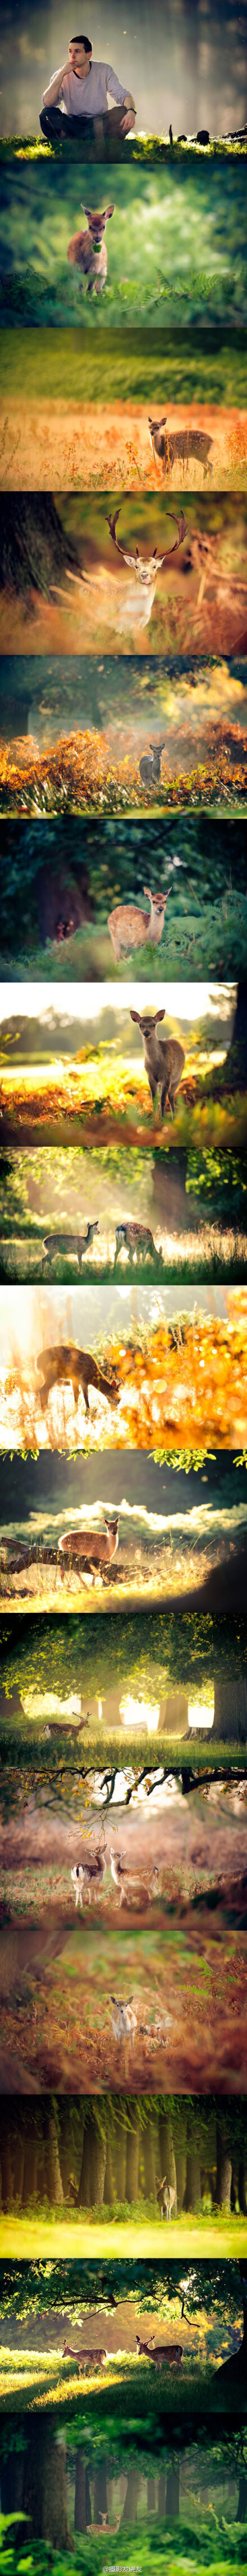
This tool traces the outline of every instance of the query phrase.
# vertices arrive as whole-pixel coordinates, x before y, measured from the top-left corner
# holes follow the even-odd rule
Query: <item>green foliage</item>
[[[150,378],[150,329],[129,327],[124,340],[119,327],[119,295],[117,305],[118,326],[114,332],[110,330],[104,301],[99,380],[99,363],[96,331],[83,329],[83,335],[70,326],[54,332],[39,321],[37,332],[24,325],[18,312],[18,330],[1,329],[1,377],[2,401],[22,399],[25,385],[25,404],[37,401],[37,391],[46,404],[50,398],[65,405],[65,388],[69,388],[69,404],[95,403],[135,400],[145,403],[147,415],[153,387],[158,405],[163,408],[164,386],[164,362],[159,331],[152,329],[152,374]],[[168,401],[203,401],[236,408],[245,404],[245,333],[235,329],[233,339],[222,330],[212,333],[188,328],[175,332],[168,329],[166,312],[166,393]],[[158,489],[151,506],[161,505]]]
[[[114,219],[107,234],[108,276],[102,299],[83,297],[79,274],[67,262],[67,245],[76,225],[86,220],[75,204],[75,182],[69,161],[58,170],[54,197],[52,157],[41,150],[45,165],[41,190],[39,171],[29,170],[26,155],[2,171],[1,319],[19,327],[21,298],[22,323],[76,324],[90,332],[119,326],[119,307],[122,327],[143,319],[156,326],[201,323],[221,325],[228,321],[247,321],[247,274],[244,252],[245,174],[240,165],[208,168],[184,154],[180,161],[169,162],[165,179],[158,168],[138,164],[138,182],[134,162],[108,167],[107,193],[114,201]],[[101,174],[93,167],[90,182],[90,203],[96,206],[103,196]],[[88,199],[88,175],[85,167],[80,168],[80,199]]]

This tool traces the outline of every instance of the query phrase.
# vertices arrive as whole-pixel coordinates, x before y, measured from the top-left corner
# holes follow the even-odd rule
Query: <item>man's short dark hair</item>
[[[69,40],[70,44],[82,44],[86,53],[92,53],[92,44],[90,40],[86,36],[82,35],[78,35],[70,38]]]

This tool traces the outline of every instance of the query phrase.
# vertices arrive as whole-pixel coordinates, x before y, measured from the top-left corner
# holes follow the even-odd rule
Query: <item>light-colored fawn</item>
[[[149,913],[133,904],[118,904],[108,918],[108,924],[115,962],[120,962],[121,956],[142,947],[150,942],[154,947],[161,941],[166,905],[171,886],[164,895],[158,892],[154,894],[145,886],[144,892],[148,897],[151,909]]]
[[[69,2356],[73,2358],[77,2366],[79,2373],[85,2370],[86,2365],[90,2365],[92,2371],[96,2365],[101,2366],[106,2362],[108,2357],[106,2348],[79,2348],[76,2352],[65,2340],[62,2353],[62,2358]]]
[[[77,232],[71,239],[68,246],[67,257],[70,263],[77,266],[80,271],[83,291],[87,281],[87,293],[91,294],[94,286],[97,295],[101,294],[106,281],[107,271],[107,251],[105,237],[106,222],[114,215],[114,204],[110,204],[102,213],[85,206],[81,208],[87,219],[87,230]]]
[[[82,1267],[82,1260],[86,1251],[90,1249],[95,1234],[99,1229],[99,1221],[87,1221],[87,1233],[83,1236],[63,1231],[59,1233],[49,1233],[44,1236],[42,1244],[42,1275],[47,1258],[51,1262],[55,1254],[66,1254],[70,1257],[78,1260],[79,1273]]]
[[[143,1039],[145,1068],[147,1073],[152,1103],[159,1092],[160,1117],[164,1116],[167,1100],[172,1118],[175,1112],[175,1102],[185,1061],[184,1051],[179,1041],[172,1039],[161,1041],[157,1036],[157,1025],[165,1017],[164,1008],[159,1008],[154,1017],[146,1011],[142,1016],[131,1008],[130,1015],[133,1022],[139,1025]]]
[[[105,1522],[104,1530],[87,1531],[83,1530],[66,1533],[60,1538],[58,1546],[58,1554],[61,1580],[65,1578],[66,1568],[75,1562],[79,1569],[86,1561],[91,1571],[110,1563],[117,1552],[118,1542],[119,1514],[109,1523]]]
[[[154,462],[161,464],[163,478],[167,477],[172,470],[175,459],[181,461],[188,470],[189,459],[193,457],[203,464],[203,480],[212,475],[212,466],[210,460],[210,451],[213,446],[212,438],[201,431],[184,426],[177,430],[167,429],[167,417],[165,414],[159,422],[149,417],[148,425]]]
[[[164,2215],[169,2223],[171,2220],[171,2212],[176,2196],[176,2189],[166,2182],[166,2177],[160,2182],[157,2180],[157,2197],[160,2209],[161,2221]]]

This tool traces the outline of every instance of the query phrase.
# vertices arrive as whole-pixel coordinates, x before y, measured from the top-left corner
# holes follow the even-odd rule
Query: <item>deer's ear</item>
[[[106,219],[110,219],[113,216],[114,212],[114,204],[113,204],[109,206],[105,209]]]
[[[140,1025],[140,1016],[135,1010],[131,1009],[130,1010],[130,1014],[132,1021]]]
[[[92,210],[87,206],[82,204],[82,200],[81,203],[81,209],[85,214],[89,221]]]
[[[164,1014],[165,1016],[165,1010],[163,1006],[163,1009],[160,1009],[156,1012],[155,1017],[155,1027],[158,1021],[163,1020]]]

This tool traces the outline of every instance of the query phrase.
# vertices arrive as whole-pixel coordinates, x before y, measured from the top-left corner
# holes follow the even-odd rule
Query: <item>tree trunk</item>
[[[45,2423],[37,2424],[33,2417],[32,2430],[26,2457],[24,2483],[24,2509],[31,2518],[32,2536],[52,2544],[56,2551],[71,2549],[72,2545],[68,2522],[66,2484],[66,2452],[65,2445],[58,2444],[53,2434]]]
[[[156,2513],[156,2485],[154,2477],[148,2477],[147,2482],[147,2515]]]
[[[158,2485],[158,2515],[161,2520],[165,2519],[166,2513],[166,2486],[167,2482],[166,2477],[166,2473],[162,2471],[159,2478]]]
[[[127,2489],[123,2508],[122,2523],[127,2522],[130,2526],[137,2522],[137,2509],[139,2497],[140,2483],[140,2473],[138,2468],[133,2461],[128,2474]]]
[[[66,573],[67,564],[79,571],[79,560],[75,549],[64,533],[55,503],[49,494],[30,494],[23,492],[0,496],[0,591],[7,589],[15,591],[19,597],[27,598],[31,590],[48,599],[51,584]]]
[[[216,2137],[217,2153],[216,2201],[219,2207],[225,2209],[230,2217],[231,2201],[232,2160],[229,2146],[225,2139],[224,2124],[220,2125],[218,2120]]]
[[[178,2460],[173,2460],[170,2465],[167,2475],[166,2500],[166,2520],[170,2521],[179,2515],[180,2470]]]
[[[126,2200],[131,2204],[136,2203],[138,2196],[139,2166],[139,2153],[140,2129],[138,2117],[127,2130],[126,2143]]]
[[[187,2151],[186,2186],[185,2205],[188,2211],[195,2212],[201,2203],[201,2177],[200,2156],[199,2147],[194,2148],[190,2147]]]
[[[241,1090],[245,1091],[247,1086],[247,983],[240,981],[237,988],[237,1000],[232,1037],[227,1055],[225,1071],[226,1084],[233,1088],[234,1092]]]
[[[167,2183],[170,2184],[175,2191],[175,2199],[173,2205],[173,2215],[175,2219],[177,2215],[177,2196],[176,2167],[173,2140],[172,2122],[168,2112],[167,2116],[161,2117],[159,2125],[159,2152],[161,2160],[160,2175],[161,2180],[165,2174]]]
[[[15,2512],[18,2506],[20,2514],[23,2509],[24,2451],[11,2450],[6,2459],[1,2459],[1,2509],[4,2514]],[[23,2540],[24,2526],[20,2526],[20,2534]],[[16,2543],[17,2528],[15,2524],[15,2547]]]
[[[7,2214],[11,2206],[12,2196],[12,2176],[10,2152],[9,2117],[2,2107],[0,2119],[0,2150],[2,2193],[2,2206],[3,2212]]]
[[[247,1738],[247,1675],[242,1675],[234,1681],[234,1677],[214,1682],[214,1731],[219,1741],[238,1744],[246,1744]]]
[[[95,2474],[94,2485],[94,2520],[98,2522],[100,2514],[107,2513],[107,2479],[105,2462],[102,2462]]]
[[[106,2159],[104,2183],[104,2202],[109,2206],[113,2205],[115,2197],[115,2192],[113,2171],[112,2148],[111,2138],[107,2135],[106,2150]]]
[[[244,2468],[240,2471],[238,2505],[237,2507],[236,2520],[238,2522],[244,2522],[247,2517],[247,2475]]]
[[[189,1207],[186,1192],[187,1153],[177,1149],[173,1164],[171,1157],[171,1147],[169,1152],[163,1156],[159,1153],[153,1157],[152,1191],[149,1212],[149,1220],[152,1230],[156,1225],[166,1226],[169,1233],[187,1231],[191,1218],[191,1206]]]
[[[155,2145],[155,2129],[154,2122],[150,2117],[143,2132],[142,2141],[144,2168],[145,2198],[153,2197],[156,2202],[156,2180],[157,2158],[157,2131],[156,2134],[156,2148]]]
[[[245,2154],[242,2155],[239,2162],[238,2179],[238,2191],[239,2203],[241,2214],[247,2216],[247,2167]]]
[[[78,2449],[76,2453],[75,2494],[74,2521],[74,2530],[82,2533],[86,2532],[88,2520],[91,2520],[91,2513],[90,2496],[89,2499],[90,2511],[88,2515],[88,2502],[87,2491],[88,2475],[86,2465],[85,2456],[82,2450]]]
[[[176,2167],[177,2195],[177,2210],[181,2213],[185,2200],[187,2160],[187,2110],[185,2105],[184,2112],[180,2112],[177,2130],[176,2128],[176,2115],[174,2126],[174,2147]]]
[[[124,2203],[126,2196],[126,2165],[127,2143],[127,2133],[124,2121],[116,2123],[114,2139],[114,2157],[116,2181],[116,2192],[117,2198],[120,2203]]]
[[[158,1732],[162,1728],[166,1735],[173,1739],[188,1736],[188,1697],[182,1689],[169,1692],[164,1702],[162,1720],[160,1715]]]
[[[22,2206],[25,2208],[30,2200],[36,2196],[37,2184],[38,2149],[39,2145],[38,2136],[34,2134],[26,2139],[24,2150],[24,2164],[22,2194]]]
[[[106,2137],[99,2131],[92,2109],[86,2122],[84,2133],[82,2161],[78,2195],[78,2206],[91,2207],[102,2206],[104,2195],[104,2186],[106,2159]]]
[[[56,2207],[63,2203],[63,2187],[60,2169],[58,2141],[55,2116],[53,2114],[48,2118],[47,2129],[46,2166],[46,2182],[47,2196],[51,2207]]]

